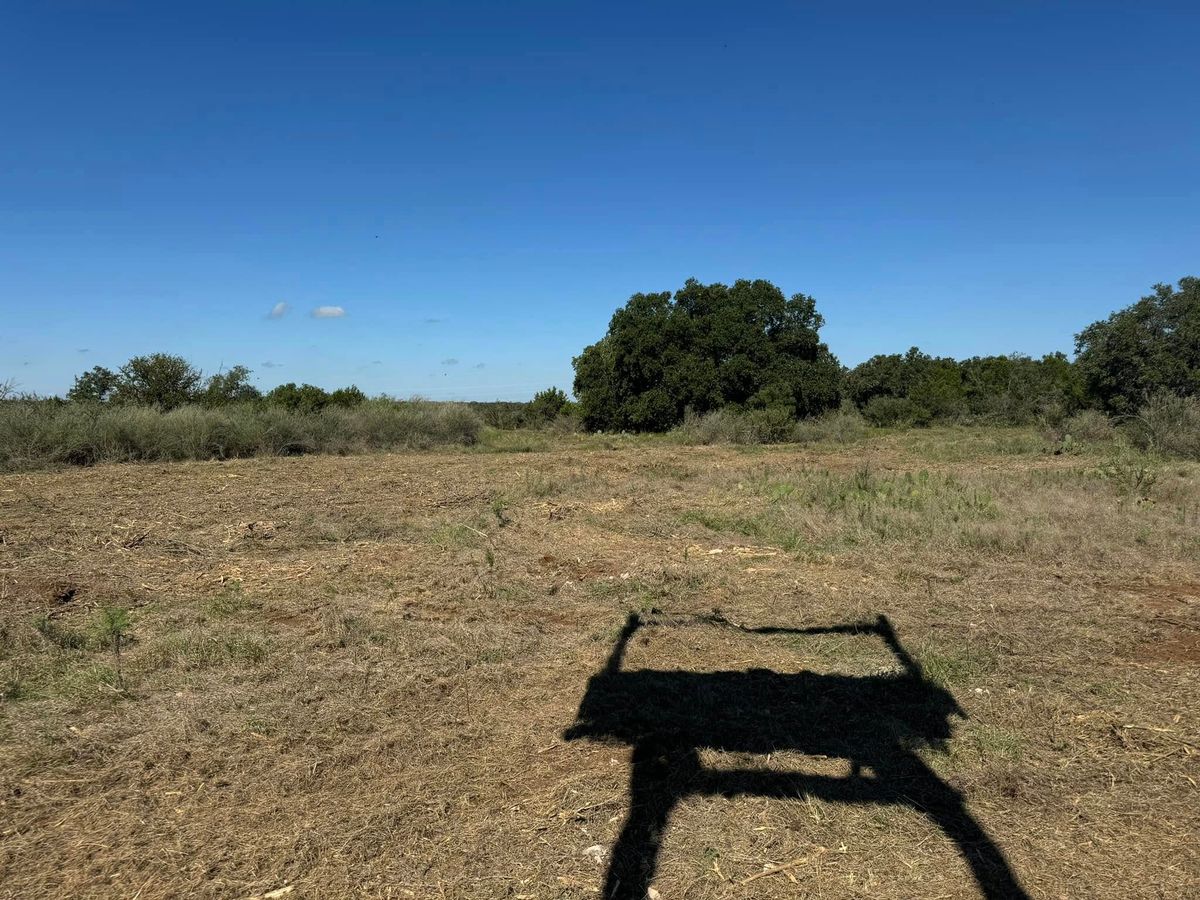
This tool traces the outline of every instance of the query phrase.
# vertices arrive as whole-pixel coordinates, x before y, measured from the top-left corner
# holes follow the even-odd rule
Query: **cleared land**
[[[928,430],[828,448],[684,448],[661,442],[533,438],[537,453],[461,452],[111,466],[0,478],[0,897],[249,897],[292,887],[288,897],[595,897],[629,808],[630,745],[653,720],[684,716],[697,750],[704,772],[751,772],[774,791],[694,792],[650,757],[644,773],[678,795],[651,881],[662,897],[962,897],[978,892],[971,870],[918,780],[887,770],[892,755],[912,752],[969,810],[1032,897],[1188,897],[1200,887],[1200,466],[1101,452],[1055,456],[1029,431]],[[890,705],[898,657],[875,632],[753,632],[877,622],[883,614],[920,670],[930,716],[911,718]],[[621,672],[652,671],[567,739],[592,677],[601,671],[631,611],[649,624],[631,633]],[[803,788],[855,777],[887,781],[889,799]],[[852,772],[847,746],[875,771]]]

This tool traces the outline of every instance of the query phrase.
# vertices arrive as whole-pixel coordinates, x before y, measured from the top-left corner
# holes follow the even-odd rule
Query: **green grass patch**
[[[226,585],[222,591],[207,601],[205,609],[210,615],[216,618],[226,618],[238,615],[243,612],[261,609],[262,605],[259,601],[251,599],[246,595],[240,582],[234,581]]]
[[[736,511],[703,509],[685,511],[680,517],[680,524],[696,524],[718,533],[735,534],[791,552],[819,553],[876,542],[911,542],[941,538],[959,541],[971,524],[998,519],[1001,512],[991,491],[947,474],[918,473],[875,473],[865,468],[848,475],[820,470],[800,470],[777,475],[769,471],[739,486],[762,505],[757,508],[742,506]]]
[[[205,669],[236,665],[257,666],[265,661],[270,653],[270,644],[266,636],[241,630],[219,634],[208,634],[191,631],[171,635],[163,639],[150,649],[142,663],[143,667],[158,668]]]
[[[999,662],[996,653],[989,648],[978,645],[965,644],[957,647],[927,647],[917,652],[917,658],[929,679],[940,686],[950,689],[969,686],[973,682],[994,672]]]
[[[443,550],[453,550],[476,549],[484,545],[487,540],[486,534],[472,526],[461,523],[444,523],[432,529],[428,535],[429,542]]]

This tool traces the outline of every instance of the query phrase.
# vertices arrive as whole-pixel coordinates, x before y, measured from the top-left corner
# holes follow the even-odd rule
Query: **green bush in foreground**
[[[477,415],[461,404],[376,399],[345,407],[331,405],[319,411],[293,410],[253,403],[231,404],[217,408],[188,405],[164,412],[152,407],[35,401],[11,401],[0,404],[0,468],[11,469],[60,464],[90,465],[101,462],[225,459],[261,455],[287,455],[305,453],[347,453],[403,448],[421,449],[449,445],[472,445],[478,441],[483,425]]]

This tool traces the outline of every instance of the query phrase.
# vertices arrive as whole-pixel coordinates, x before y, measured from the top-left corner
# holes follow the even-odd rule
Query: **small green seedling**
[[[99,635],[102,642],[111,644],[113,649],[118,685],[124,690],[121,653],[123,643],[125,643],[127,633],[131,626],[131,621],[127,610],[117,607],[104,607],[101,611],[98,629]]]

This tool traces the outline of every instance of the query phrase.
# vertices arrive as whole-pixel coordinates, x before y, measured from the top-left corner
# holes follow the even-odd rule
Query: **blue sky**
[[[847,364],[916,344],[937,354],[1070,351],[1075,331],[1165,282],[1200,271],[1200,6],[1119,3],[461,3],[28,3],[11,0],[0,16],[0,372],[31,392],[64,392],[76,372],[159,349],[185,355],[207,371],[244,362],[263,386],[291,380],[434,398],[524,398],[551,382],[569,388],[572,355],[603,334],[612,311],[636,291],[677,289],[689,275],[707,281],[759,277],[816,296],[830,347]],[[341,307],[344,316],[314,317],[317,307]]]

